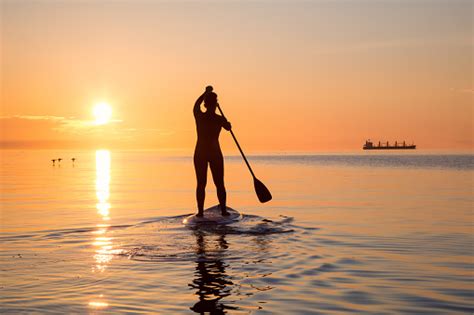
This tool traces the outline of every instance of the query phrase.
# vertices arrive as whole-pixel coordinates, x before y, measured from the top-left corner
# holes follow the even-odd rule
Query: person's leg
[[[197,181],[196,196],[197,203],[198,209],[198,216],[203,216],[204,207],[205,193],[205,189],[207,181],[207,164],[208,164],[207,160],[201,157],[197,153],[194,156],[194,163]]]
[[[224,165],[222,153],[219,152],[210,162],[210,166],[213,179],[215,185],[217,190],[217,194],[220,206],[221,211],[224,216],[229,214],[226,209],[226,190],[224,184]]]

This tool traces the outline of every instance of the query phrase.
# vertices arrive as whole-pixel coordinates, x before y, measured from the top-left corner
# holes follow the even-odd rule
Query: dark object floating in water
[[[364,150],[384,150],[405,149],[416,149],[416,145],[414,144],[407,145],[405,141],[401,142],[403,143],[397,143],[399,142],[395,141],[394,145],[390,145],[388,141],[384,143],[383,143],[379,141],[377,145],[375,145],[370,140],[366,140],[366,142],[363,147]]]

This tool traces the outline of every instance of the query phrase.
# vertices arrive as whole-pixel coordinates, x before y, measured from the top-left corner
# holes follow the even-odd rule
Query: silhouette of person
[[[217,190],[217,194],[222,215],[229,215],[226,209],[226,190],[224,184],[224,165],[223,158],[218,139],[222,127],[228,131],[231,129],[231,125],[224,117],[217,114],[215,112],[218,105],[217,100],[217,94],[213,92],[212,86],[207,86],[205,92],[196,100],[193,111],[196,123],[197,133],[197,141],[194,154],[194,164],[197,180],[196,195],[198,210],[197,216],[204,216],[204,211],[205,190],[207,182],[207,169],[209,164],[211,171],[213,180]],[[201,112],[201,103],[204,101],[206,112]]]

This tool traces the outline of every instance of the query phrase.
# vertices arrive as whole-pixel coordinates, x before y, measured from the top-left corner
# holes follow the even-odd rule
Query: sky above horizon
[[[472,23],[473,5],[471,1],[391,1],[189,1],[7,1],[0,1],[1,37],[0,148],[129,148],[192,152],[196,139],[192,109],[194,102],[208,84],[213,84],[223,109],[244,149],[249,152],[303,152],[360,149],[366,139],[415,142],[422,149],[473,150],[473,32]],[[112,107],[112,118],[107,124],[93,125],[93,108],[97,102],[107,102]],[[221,141],[224,151],[232,152],[236,150],[230,136],[222,130]]]

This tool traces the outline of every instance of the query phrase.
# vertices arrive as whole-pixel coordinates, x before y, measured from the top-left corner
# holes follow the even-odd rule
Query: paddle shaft
[[[229,130],[240,152],[251,174],[254,179],[255,177],[254,173],[242,149],[235,135],[232,130],[231,128],[230,130]],[[217,108],[218,108],[221,115],[225,118],[225,116],[219,104],[217,104]]]

